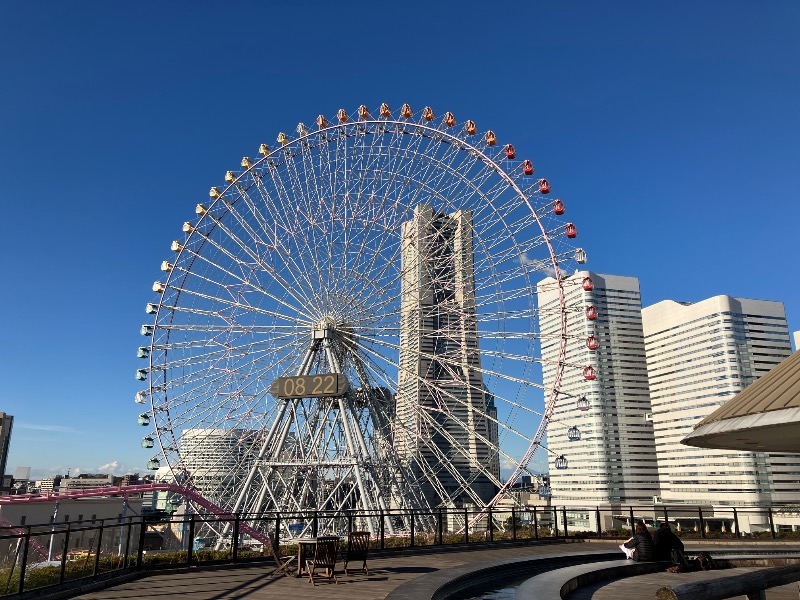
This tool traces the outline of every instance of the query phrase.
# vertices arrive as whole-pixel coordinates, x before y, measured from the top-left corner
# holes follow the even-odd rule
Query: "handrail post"
[[[316,509],[313,513],[312,522],[312,537],[317,537],[318,535],[318,512]]]
[[[567,511],[566,506],[564,506],[563,508],[562,506],[563,524],[564,538],[566,539],[568,536],[568,532]]]
[[[598,538],[602,538],[602,531],[601,516],[599,506],[597,506],[596,509],[596,524],[597,528]]]
[[[664,521],[665,523],[669,523],[668,513],[667,506],[665,505],[663,505],[663,509]]]
[[[352,532],[354,530],[353,526],[354,520],[353,512],[352,510],[348,510],[347,516],[348,522],[348,532]]]
[[[71,522],[68,522],[63,543],[60,570],[59,581],[59,585],[63,584],[65,579],[66,560],[68,551],[71,528]]]
[[[125,550],[122,566],[126,569],[128,567],[129,559],[130,544],[131,540],[132,520],[132,515],[128,519]]]
[[[235,563],[238,559],[239,543],[239,535],[240,523],[239,516],[237,513],[234,517],[234,521],[232,531],[232,559]],[[277,528],[276,533],[277,535]]]
[[[443,516],[442,509],[443,508],[439,507],[438,514],[438,524],[439,544],[443,546]]]
[[[140,569],[143,567],[143,559],[144,545],[146,534],[146,522],[144,517],[142,516],[140,520],[139,543],[137,551],[137,568]]]
[[[465,534],[465,544],[469,544],[469,539],[468,518],[468,509],[465,507],[464,511],[465,519],[464,536]]]
[[[740,538],[740,533],[738,519],[737,511],[735,507],[733,508],[734,528],[734,529],[736,536],[737,539]]]
[[[94,570],[93,575],[97,576],[99,571],[100,553],[101,553],[103,533],[104,529],[104,518],[101,522],[100,527],[98,533],[98,540],[95,558],[94,565]]]
[[[631,536],[634,536],[635,532],[635,518],[634,513],[632,505],[631,507],[629,507],[630,520]]]
[[[281,528],[281,514],[278,512],[275,517],[275,534],[273,543],[276,549],[279,549],[280,544]]]
[[[512,506],[511,512],[512,524],[512,538],[515,542],[517,540],[517,536],[516,515],[515,506]]]
[[[557,507],[553,506],[553,535],[554,539],[558,539],[558,523],[557,525],[558,514]]]
[[[700,526],[701,536],[704,540],[706,538],[705,529],[705,525],[702,511],[702,507],[698,507],[699,520]]]
[[[384,512],[381,508],[380,515],[380,525],[379,529],[380,539],[380,549],[383,550],[385,546],[385,517]]]
[[[776,539],[776,533],[774,523],[773,513],[770,506],[769,508],[768,506],[768,515],[771,534],[772,539]]]
[[[535,539],[539,540],[539,529],[537,511],[537,509],[534,505],[533,509],[534,529]]]
[[[191,565],[193,560],[194,532],[195,534],[195,515],[191,514],[189,521],[189,531],[187,551],[187,566]]]
[[[487,524],[489,535],[489,541],[492,542],[494,541],[493,530],[493,511],[490,505],[487,512]]]
[[[412,508],[410,511],[410,547],[414,547],[415,543],[415,538],[414,540],[415,532],[415,516]]]
[[[24,543],[19,575],[18,593],[21,594],[24,592],[25,577],[31,532],[31,527],[28,525],[24,538]]]

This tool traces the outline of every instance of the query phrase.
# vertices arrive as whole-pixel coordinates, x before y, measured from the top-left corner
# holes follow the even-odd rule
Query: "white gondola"
[[[183,247],[181,243],[176,240],[174,240],[171,244],[170,248],[173,252],[177,252],[176,253],[181,251]]]
[[[139,347],[137,351],[137,357],[140,358],[144,359],[149,357],[150,351],[148,347]]]
[[[162,272],[166,272],[168,273],[172,271],[174,267],[173,264],[168,261],[165,260],[161,262],[160,269]]]
[[[142,439],[141,446],[143,448],[150,448],[154,447],[154,440],[151,436],[147,436]]]
[[[138,417],[137,421],[139,425],[144,426],[148,426],[150,423],[150,418],[149,414],[145,413],[141,413]]]
[[[212,198],[218,198],[222,195],[221,194],[220,190],[216,187],[211,187],[209,192],[209,196]]]
[[[159,469],[160,467],[160,462],[158,459],[154,457],[155,458],[151,458],[147,465],[148,470],[151,470],[155,471]]]
[[[582,411],[588,411],[590,406],[589,403],[588,399],[586,397],[582,397],[577,400],[576,404],[578,409]]]
[[[135,379],[141,381],[145,381],[147,378],[147,370],[145,369],[137,369],[136,372]]]
[[[234,172],[232,171],[227,171],[225,175],[225,181],[229,183],[233,182],[235,180],[236,176]]]
[[[143,336],[152,336],[153,334],[153,326],[151,325],[142,325],[140,330],[140,334]]]
[[[182,231],[188,234],[193,232],[194,230],[194,225],[190,222],[186,222],[185,221],[182,227]]]
[[[300,122],[297,127],[296,129],[297,133],[301,136],[305,136],[308,135],[309,131],[307,127],[306,127],[304,123]]]
[[[163,282],[157,281],[155,283],[154,281],[152,288],[153,292],[159,293],[163,293],[166,289],[166,285]]]
[[[141,404],[145,404],[147,400],[147,393],[144,391],[138,391],[135,395],[135,399],[134,397],[135,402]]]
[[[195,210],[196,214],[201,216],[205,215],[208,211],[205,205],[201,203],[198,203],[195,208]]]
[[[259,154],[266,156],[270,153],[270,149],[268,145],[266,144],[261,144],[259,148]]]
[[[577,263],[581,264],[585,264],[587,261],[587,255],[585,251],[581,248],[579,248],[575,250],[575,259]]]
[[[153,303],[147,303],[146,306],[146,311],[144,311],[148,314],[156,314],[158,311],[158,305]]]
[[[573,426],[568,429],[568,439],[571,441],[576,441],[580,440],[580,432],[578,428],[575,426]]]
[[[248,157],[243,157],[241,161],[241,166],[247,169],[250,169],[253,165],[253,164],[252,160]]]
[[[568,468],[568,462],[565,456],[563,455],[559,455],[555,460],[555,468],[559,470],[564,470]]]

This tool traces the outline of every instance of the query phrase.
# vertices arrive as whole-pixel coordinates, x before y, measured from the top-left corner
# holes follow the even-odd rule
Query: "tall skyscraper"
[[[399,371],[395,442],[399,454],[411,464],[442,465],[435,480],[425,485],[423,491],[430,502],[435,502],[437,485],[449,497],[458,497],[464,502],[486,502],[493,498],[499,483],[499,458],[487,442],[497,443],[497,425],[486,417],[496,415],[493,399],[484,386],[478,346],[473,257],[472,213],[466,210],[442,215],[426,204],[415,207],[414,218],[402,224],[401,271],[402,286]],[[424,476],[424,467],[415,476]],[[491,465],[488,476],[486,465]]]
[[[3,412],[0,412],[0,477],[6,474],[7,460],[9,449],[14,417]]]
[[[579,271],[566,279],[565,288],[567,304],[596,308],[597,319],[570,316],[566,362],[574,367],[565,369],[556,410],[548,429],[551,492],[553,503],[586,507],[602,504],[652,503],[653,497],[659,495],[658,477],[642,327],[640,290],[638,278]],[[560,343],[560,313],[558,309],[558,291],[553,278],[539,282],[538,300],[545,389],[550,386],[554,378]],[[596,380],[586,381],[580,365],[593,366],[598,372]],[[555,469],[554,459],[560,454],[567,458],[568,468],[564,470]],[[588,400],[588,410],[579,410],[577,402],[582,396]]]
[[[697,303],[681,303],[667,300],[645,308],[642,313],[661,488],[664,502],[682,502],[727,505],[765,504],[790,499],[800,470],[796,456],[703,449],[682,445],[681,441],[697,423],[750,383],[767,372],[791,353],[788,330],[783,303],[717,296]]]

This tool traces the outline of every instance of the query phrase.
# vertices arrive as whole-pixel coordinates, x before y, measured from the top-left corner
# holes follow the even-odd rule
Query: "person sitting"
[[[629,559],[636,561],[648,561],[653,560],[653,541],[644,523],[640,521],[636,524],[634,536],[619,546]]]
[[[667,522],[662,522],[659,528],[655,533],[653,539],[653,559],[659,561],[668,561],[672,560],[673,550],[676,550],[683,554],[684,550],[684,545],[680,538],[673,532]]]

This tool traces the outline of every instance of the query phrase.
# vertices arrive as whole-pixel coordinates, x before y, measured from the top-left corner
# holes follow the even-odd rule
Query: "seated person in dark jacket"
[[[620,546],[629,558],[638,561],[648,561],[653,560],[653,541],[644,523],[640,521],[636,526],[634,536]]]
[[[667,561],[671,560],[671,551],[674,549],[684,552],[684,545],[680,538],[673,533],[667,522],[662,522],[659,528],[655,533],[653,539],[654,555],[654,560],[660,560]]]

